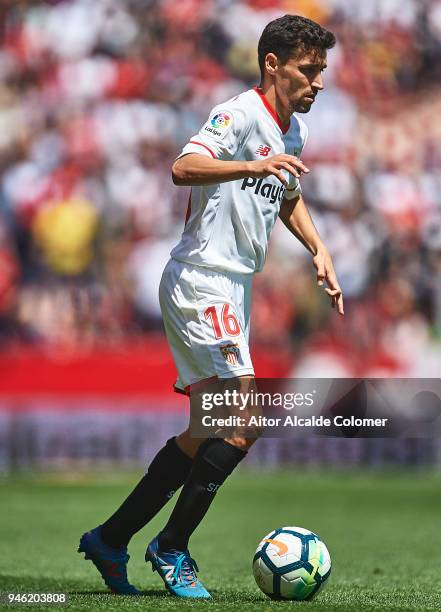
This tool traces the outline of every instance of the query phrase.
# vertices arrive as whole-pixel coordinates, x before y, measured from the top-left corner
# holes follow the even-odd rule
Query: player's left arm
[[[310,251],[313,256],[313,264],[317,271],[317,282],[319,286],[323,286],[325,281],[327,285],[325,289],[331,300],[332,306],[337,308],[339,314],[344,315],[343,294],[337,279],[331,256],[321,239],[318,232],[313,223],[312,219],[301,195],[299,195],[291,199],[284,198],[282,201],[279,214],[280,219],[296,238]]]

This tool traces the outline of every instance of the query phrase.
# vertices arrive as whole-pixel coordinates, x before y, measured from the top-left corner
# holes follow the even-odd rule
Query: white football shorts
[[[213,270],[170,259],[163,272],[159,290],[159,298],[167,339],[173,355],[178,374],[175,390],[189,395],[193,385],[204,381],[254,374],[248,346],[252,276],[248,274],[220,273]]]

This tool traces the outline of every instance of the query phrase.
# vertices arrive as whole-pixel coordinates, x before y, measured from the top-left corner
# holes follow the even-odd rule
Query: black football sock
[[[188,540],[207,512],[218,489],[242,459],[246,456],[246,452],[220,439],[209,439],[200,446],[194,460],[190,475],[186,481],[167,524],[159,536],[159,550],[186,550],[188,546]]]
[[[101,527],[101,536],[106,545],[117,548],[126,546],[133,535],[152,519],[173,495],[176,490],[182,486],[189,474],[194,460],[186,455],[176,444],[175,438],[171,438],[157,454],[150,465],[147,472],[135,488],[119,508]]]

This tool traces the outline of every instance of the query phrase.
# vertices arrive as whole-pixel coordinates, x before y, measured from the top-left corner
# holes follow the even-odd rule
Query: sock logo
[[[220,484],[215,484],[217,483],[210,482],[207,487],[206,489],[207,491],[215,494],[220,486]]]
[[[167,494],[167,496],[166,494],[167,499],[171,499],[173,496],[175,492],[175,490],[170,490]]]

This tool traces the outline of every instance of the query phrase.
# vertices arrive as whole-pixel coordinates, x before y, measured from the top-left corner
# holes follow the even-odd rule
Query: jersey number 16
[[[226,303],[222,307],[220,319],[215,306],[209,306],[204,312],[205,319],[210,319],[213,328],[215,339],[222,339],[223,335],[221,324],[226,335],[231,336],[236,336],[240,334],[240,325],[234,313],[230,311],[230,305]]]

